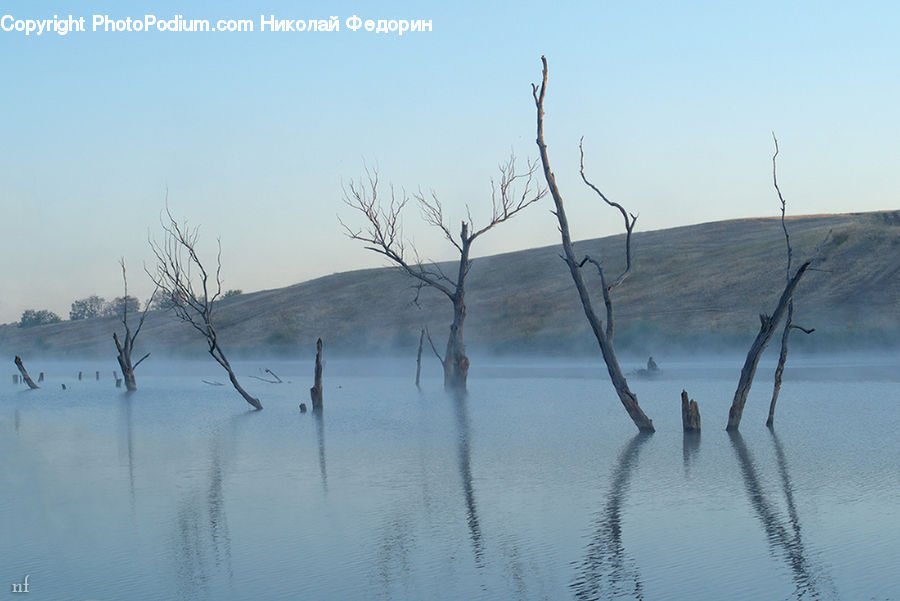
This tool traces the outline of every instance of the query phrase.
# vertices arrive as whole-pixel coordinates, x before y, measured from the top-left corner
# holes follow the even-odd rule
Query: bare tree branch
[[[516,172],[514,155],[500,167],[499,182],[492,181],[492,205],[490,221],[480,229],[474,230],[470,209],[466,204],[466,219],[461,221],[459,235],[454,235],[445,216],[444,206],[434,191],[427,195],[420,190],[413,194],[424,222],[438,229],[459,253],[458,271],[455,280],[446,273],[436,261],[423,261],[414,244],[408,244],[415,262],[408,257],[402,229],[401,214],[409,199],[405,192],[399,197],[392,186],[388,203],[379,201],[379,180],[377,170],[366,168],[366,180],[343,185],[343,202],[363,214],[367,220],[362,229],[353,229],[338,218],[348,238],[364,242],[365,248],[386,257],[408,275],[418,280],[413,304],[418,305],[421,289],[427,285],[447,295],[455,310],[446,352],[441,358],[429,335],[429,342],[444,366],[445,388],[464,391],[469,364],[463,341],[463,324],[466,316],[465,299],[465,280],[471,268],[470,249],[474,240],[500,223],[508,220],[542,197],[546,192],[534,184],[535,163],[529,161],[526,172],[520,174]]]
[[[639,430],[647,432],[655,431],[652,422],[640,408],[637,397],[630,389],[620,367],[609,334],[614,332],[608,323],[605,331],[603,324],[594,311],[590,295],[580,269],[589,258],[579,263],[576,259],[562,197],[551,168],[543,131],[544,119],[544,102],[548,80],[548,68],[546,58],[542,56],[542,81],[540,85],[532,84],[532,93],[536,107],[537,129],[536,143],[538,147],[545,180],[554,203],[566,262],[580,299],[586,317],[597,340],[613,385],[623,406]],[[608,295],[609,287],[603,281],[604,300],[607,304],[607,315],[611,317],[611,306]],[[625,212],[626,228],[629,234],[634,222],[634,216],[630,220]],[[627,250],[627,262],[630,266],[630,254]],[[598,268],[600,263],[593,262]]]
[[[179,319],[188,324],[205,337],[209,354],[225,369],[235,390],[256,409],[262,409],[261,403],[242,388],[218,342],[217,333],[212,320],[216,301],[222,293],[221,264],[221,241],[217,240],[216,266],[214,280],[210,282],[210,275],[197,254],[199,227],[190,227],[187,222],[179,223],[172,214],[166,201],[165,220],[161,214],[160,219],[164,241],[148,240],[156,259],[156,271],[145,270],[158,289],[165,295]]]
[[[626,233],[626,266],[624,271],[608,286],[604,285],[604,290],[607,291],[611,290],[618,286],[630,274],[632,263],[631,240],[632,232],[637,218],[634,214],[630,214],[618,203],[611,201],[592,183],[586,178],[584,167],[584,162],[583,137],[579,140],[580,162],[580,174],[584,183],[594,191],[606,204],[617,209],[621,214],[625,223]]]

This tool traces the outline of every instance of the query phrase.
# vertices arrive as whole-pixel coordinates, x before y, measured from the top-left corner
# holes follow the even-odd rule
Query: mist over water
[[[628,378],[658,432],[639,436],[607,383],[604,366],[596,359],[473,357],[467,398],[446,396],[434,357],[425,362],[422,390],[414,388],[415,360],[327,359],[324,414],[299,414],[298,403],[309,403],[312,361],[236,362],[236,373],[266,409],[256,413],[229,387],[206,384],[228,380],[215,363],[149,360],[137,370],[138,392],[130,394],[114,387],[110,364],[94,360],[26,363],[33,376],[47,375],[40,391],[0,382],[0,519],[0,577],[13,584],[30,574],[30,599],[242,599],[313,598],[368,599],[900,599],[894,564],[900,553],[900,447],[897,443],[899,362],[891,356],[790,358],[773,431],[764,427],[771,390],[771,364],[761,365],[737,436],[723,430],[743,357],[682,358],[654,356],[664,373],[654,380]],[[698,437],[682,434],[679,393],[683,387],[700,405],[704,431]],[[622,359],[626,373],[646,366],[646,356]],[[286,382],[272,385],[248,376],[270,379],[267,367]]]

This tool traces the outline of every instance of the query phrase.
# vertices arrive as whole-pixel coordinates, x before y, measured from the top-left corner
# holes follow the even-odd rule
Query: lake
[[[629,380],[658,432],[639,436],[615,396],[599,360],[473,359],[468,395],[463,401],[445,395],[433,360],[419,391],[413,384],[415,362],[328,361],[325,367],[325,409],[321,415],[299,413],[298,402],[308,403],[313,361],[235,363],[243,383],[266,407],[255,413],[232,389],[202,382],[228,380],[213,362],[161,362],[151,358],[137,370],[139,390],[131,395],[113,387],[111,362],[25,362],[32,374],[47,372],[42,389],[28,392],[6,377],[0,387],[0,578],[7,591],[28,576],[30,600],[253,599],[644,599],[649,600],[900,599],[897,559],[900,555],[900,361],[798,357],[788,367],[772,432],[765,427],[773,366],[764,364],[756,378],[738,436],[723,431],[743,358],[682,361],[656,357],[664,371],[660,380]],[[681,433],[680,389],[700,403],[702,436]],[[272,385],[247,376],[268,377],[263,368],[270,367],[287,382]]]

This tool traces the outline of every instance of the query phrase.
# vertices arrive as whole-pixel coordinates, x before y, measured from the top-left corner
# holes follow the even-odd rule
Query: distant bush
[[[56,314],[48,310],[33,310],[29,309],[24,311],[20,320],[18,326],[23,328],[32,327],[60,322],[61,318]]]
[[[244,292],[240,289],[232,289],[225,291],[222,296],[224,298],[228,298],[241,295]]]
[[[106,302],[104,298],[94,295],[85,298],[77,300],[72,303],[69,314],[69,319],[73,321],[98,317],[102,315],[106,306]]]
[[[127,308],[128,313],[134,314],[140,312],[141,304],[139,300],[132,296],[118,297],[104,305],[103,315],[109,317],[118,317],[122,316],[124,310]]]

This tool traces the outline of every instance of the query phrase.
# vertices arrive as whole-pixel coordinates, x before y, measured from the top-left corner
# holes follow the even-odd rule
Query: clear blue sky
[[[269,12],[284,18],[342,18],[337,33],[72,33],[67,37],[0,32],[0,183],[1,322],[16,321],[25,308],[50,308],[66,318],[71,301],[94,293],[110,298],[122,293],[117,261],[123,255],[131,269],[131,292],[145,298],[151,288],[140,267],[151,259],[146,236],[157,232],[166,186],[174,214],[201,226],[203,248],[212,253],[216,235],[222,238],[225,286],[249,291],[278,287],[334,272],[385,264],[342,235],[336,214],[352,222],[357,217],[341,203],[341,181],[360,176],[364,161],[378,164],[383,179],[411,189],[435,190],[456,223],[469,202],[476,220],[484,217],[497,164],[512,151],[523,161],[536,155],[531,84],[540,77],[540,55],[548,56],[551,78],[546,104],[546,138],[577,239],[616,233],[622,227],[615,213],[598,205],[577,178],[577,142],[585,135],[589,172],[606,193],[640,215],[639,231],[730,218],[778,214],[771,180],[772,129],[781,142],[780,181],[792,215],[897,208],[900,185],[900,45],[895,41],[900,8],[893,2],[517,2],[427,4],[419,2],[218,2],[109,2],[72,9],[60,3],[5,2],[0,12],[19,18],[92,15],[254,19]],[[476,256],[559,242],[548,200],[478,241]],[[346,31],[345,20],[353,14],[372,19],[432,19],[434,31],[401,36]],[[437,259],[451,258],[451,249],[410,210],[404,223],[424,255]]]

